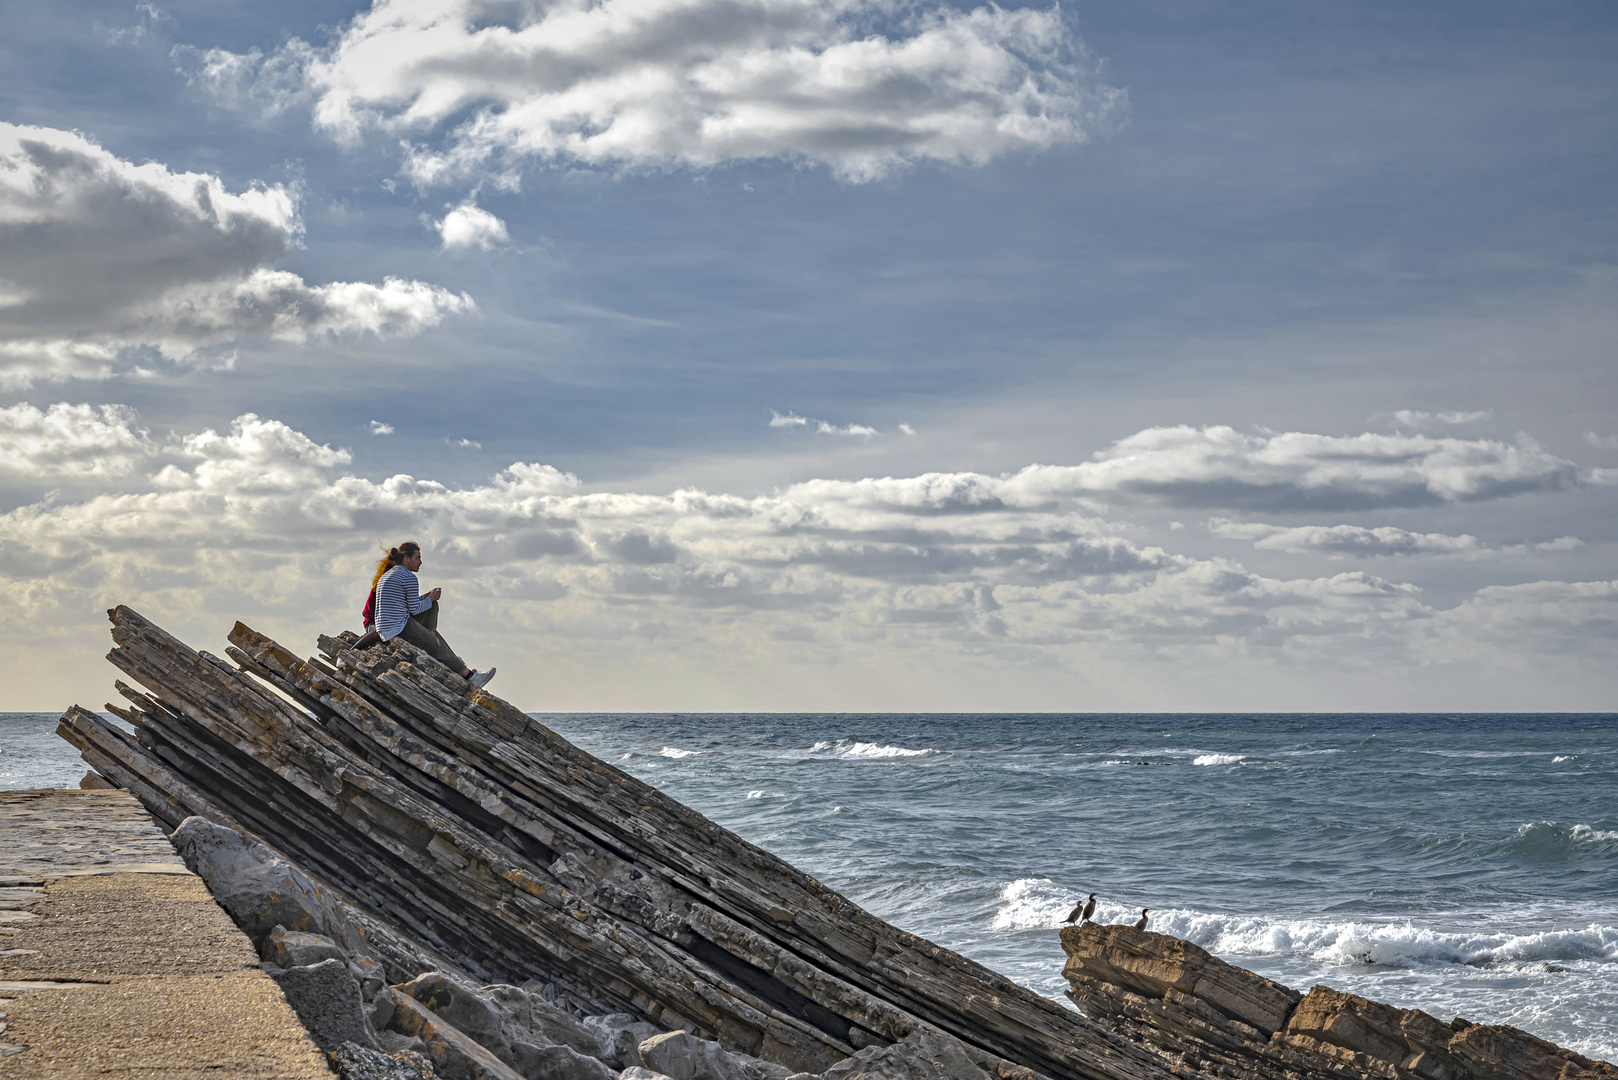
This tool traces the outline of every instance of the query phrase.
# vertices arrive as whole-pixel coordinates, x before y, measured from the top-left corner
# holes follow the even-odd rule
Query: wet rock
[[[331,959],[339,960],[348,965],[348,955],[329,937],[321,934],[288,930],[283,925],[276,925],[265,939],[261,954],[265,960],[282,968],[309,966]]]
[[[940,1033],[916,1030],[900,1042],[884,1047],[869,1047],[836,1064],[821,1074],[822,1080],[988,1080],[987,1074],[973,1062],[959,1042]]]
[[[379,1046],[365,1010],[358,986],[343,960],[329,959],[314,965],[270,970],[270,974],[318,1047],[327,1052],[334,1052],[345,1042],[352,1042],[369,1049],[375,1049]]]
[[[332,1056],[333,1070],[341,1080],[439,1080],[429,1060],[423,1055],[413,1052],[387,1053],[365,1048],[351,1042],[342,1045]]]
[[[444,1080],[524,1080],[522,1075],[500,1060],[474,1039],[440,1016],[428,1006],[405,994],[396,994],[392,1030],[420,1039],[434,1068]]]

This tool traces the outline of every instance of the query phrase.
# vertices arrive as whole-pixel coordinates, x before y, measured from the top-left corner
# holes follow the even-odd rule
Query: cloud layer
[[[697,665],[710,649],[785,651],[777,662],[833,663],[882,650],[943,649],[1015,663],[1069,662],[1076,657],[1312,658],[1334,665],[1464,657],[1513,634],[1518,651],[1538,646],[1601,656],[1613,654],[1618,596],[1607,582],[1490,587],[1449,610],[1429,605],[1417,587],[1360,570],[1295,578],[1264,577],[1228,560],[1191,558],[1143,542],[1084,507],[1077,484],[1058,494],[1047,466],[1000,477],[966,473],[804,482],[758,497],[684,490],[662,495],[589,491],[574,477],[542,464],[517,462],[483,483],[461,489],[401,473],[377,481],[353,475],[348,451],[318,444],[278,421],[243,414],[224,432],[207,430],[154,445],[128,409],[59,405],[43,411],[21,406],[0,415],[0,462],[30,476],[140,474],[124,493],[50,498],[0,515],[0,576],[21,627],[66,626],[116,601],[227,618],[253,611],[293,611],[305,622],[352,623],[376,540],[419,539],[427,549],[430,578],[451,583],[465,636],[485,647],[535,649],[550,657],[673,651]],[[1432,534],[1387,535],[1364,529],[1378,544],[1433,546]],[[1442,540],[1466,548],[1470,536]]]
[[[290,254],[302,232],[295,191],[281,184],[233,192],[211,174],[172,171],[158,163],[135,164],[115,156],[78,133],[0,123],[0,386],[25,386],[34,380],[108,376],[135,350],[148,349],[170,360],[229,364],[229,357],[203,356],[199,351],[250,333],[298,343],[334,333],[414,334],[455,313],[473,310],[472,300],[424,283],[388,278],[381,285],[352,282],[312,285],[273,264]]]
[[[1257,510],[1357,510],[1396,507],[1428,507],[1575,488],[1580,482],[1578,466],[1549,452],[1523,435],[1512,441],[1431,437],[1411,434],[1334,436],[1304,433],[1245,435],[1228,426],[1178,427],[1149,428],[1113,444],[1089,462],[1077,466],[1032,468],[1024,472],[1028,489],[1144,498],[1179,507]]]
[[[871,180],[916,162],[982,163],[1005,153],[1083,141],[1119,113],[1125,95],[1098,80],[1058,10],[903,5],[886,0],[522,0],[497,5],[478,0],[376,0],[322,50],[296,39],[272,56],[192,51],[193,79],[221,100],[279,109],[307,101],[318,127],[346,143],[376,132],[412,140],[406,168],[419,183],[428,184],[517,168],[526,160],[626,167],[710,166],[734,160],[780,158],[825,164],[847,180]]]

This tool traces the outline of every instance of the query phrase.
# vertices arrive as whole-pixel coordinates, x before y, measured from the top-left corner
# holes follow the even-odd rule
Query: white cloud
[[[902,421],[898,426],[899,431],[903,434],[909,436],[913,436],[917,434],[916,429],[910,424]]]
[[[1431,412],[1415,410],[1398,410],[1392,414],[1395,420],[1401,425],[1420,428],[1434,424],[1451,425],[1461,425],[1483,421],[1492,418],[1492,410],[1464,411],[1447,411]]]
[[[1017,475],[1017,485],[1025,490],[1141,498],[1178,506],[1287,510],[1336,510],[1428,506],[1495,499],[1521,493],[1570,489],[1581,483],[1576,465],[1552,454],[1524,435],[1510,442],[1379,434],[1332,436],[1294,432],[1245,435],[1227,426],[1196,428],[1181,426],[1145,429],[1096,454],[1093,461],[1073,466],[1034,466]]]
[[[150,349],[170,360],[228,367],[229,358],[210,357],[200,351],[249,333],[300,344],[327,335],[370,333],[389,335],[415,334],[452,314],[474,310],[471,298],[415,281],[388,278],[380,285],[351,282],[312,285],[272,264],[292,251],[302,233],[295,190],[279,184],[233,193],[213,174],[173,172],[160,164],[123,161],[76,132],[0,124],[0,385],[18,387],[39,379],[104,378],[118,371],[130,349]]]
[[[449,211],[443,219],[433,223],[439,232],[444,250],[468,250],[475,248],[486,251],[511,241],[504,221],[469,200]]]
[[[371,434],[380,436],[393,434],[396,430],[393,426],[380,421],[372,420],[370,423]]]
[[[1487,555],[1562,552],[1582,547],[1582,541],[1569,535],[1538,544],[1489,545],[1469,534],[1418,533],[1394,527],[1365,527],[1350,525],[1290,527],[1258,523],[1243,523],[1213,517],[1206,523],[1209,530],[1220,537],[1253,541],[1254,549],[1282,551],[1300,554],[1324,554],[1334,559],[1350,555],[1372,557],[1418,555]]]
[[[1358,571],[1291,578],[1266,577],[1227,560],[1194,558],[1137,542],[1070,496],[1053,494],[1042,466],[1001,477],[962,473],[803,482],[757,497],[683,490],[662,494],[587,490],[576,478],[544,465],[518,462],[482,483],[457,488],[406,473],[375,479],[352,475],[349,451],[319,444],[277,421],[244,414],[223,433],[209,430],[150,445],[122,408],[61,405],[42,411],[17,406],[4,415],[29,440],[21,457],[36,471],[121,472],[120,491],[79,499],[56,496],[0,515],[0,581],[17,625],[38,633],[83,624],[86,613],[120,602],[197,619],[280,611],[307,633],[353,619],[377,540],[419,539],[427,548],[429,578],[452,586],[463,653],[479,643],[571,663],[596,654],[620,663],[647,650],[701,665],[728,649],[760,657],[782,639],[817,662],[900,663],[917,648],[962,657],[993,655],[1001,665],[1063,663],[1107,657],[1124,664],[1167,658],[1325,666],[1400,665],[1471,655],[1470,629],[1523,655],[1572,641],[1564,619],[1594,627],[1611,604],[1596,585],[1551,583],[1497,594],[1485,589],[1455,609],[1437,610],[1414,585]],[[1613,654],[1611,632],[1578,643],[1578,656]]]
[[[810,422],[805,418],[789,412],[785,415],[779,413],[772,409],[769,425],[773,428],[786,427],[800,427],[805,426]]]
[[[26,403],[0,409],[0,473],[39,478],[126,475],[145,463],[156,450],[146,430],[138,428],[135,411],[123,405],[74,405],[63,402],[42,410]]]
[[[879,434],[877,430],[868,426],[849,423],[843,426],[837,426],[825,421],[818,421],[816,431],[820,434],[863,437],[868,438]]]
[[[1594,447],[1601,449],[1618,450],[1618,434],[1602,436],[1592,432],[1586,432],[1584,436],[1585,442]]]
[[[780,158],[825,164],[847,180],[872,180],[919,161],[980,164],[1006,153],[1084,141],[1122,111],[1124,92],[1102,84],[1059,10],[901,6],[885,0],[611,0],[589,5],[520,0],[496,6],[471,0],[377,0],[349,23],[329,48],[316,49],[297,39],[272,56],[189,51],[192,79],[224,101],[262,103],[276,110],[308,98],[317,127],[348,143],[374,132],[413,140],[406,167],[421,184],[511,170],[527,159],[625,167],[710,166],[737,160]]]

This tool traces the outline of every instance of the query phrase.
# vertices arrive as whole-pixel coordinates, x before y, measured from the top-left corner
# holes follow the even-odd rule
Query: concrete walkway
[[[262,973],[250,943],[176,855],[165,836],[132,795],[116,790],[36,790],[0,793],[0,1076],[9,1078],[135,1077],[331,1078],[325,1061],[272,980]]]

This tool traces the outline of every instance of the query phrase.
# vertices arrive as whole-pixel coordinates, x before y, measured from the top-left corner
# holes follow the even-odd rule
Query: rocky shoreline
[[[567,1080],[855,1080],[862,1077],[971,1080],[1145,1080],[1162,1077],[1420,1077],[1424,1080],[1618,1079],[1618,1072],[1508,1028],[1455,1024],[1318,988],[1306,996],[1230,966],[1181,940],[1120,927],[1081,926],[1062,932],[1076,1013],[956,954],[883,922],[798,870],[574,746],[498,698],[477,690],[402,641],[355,652],[352,633],[320,640],[321,657],[305,660],[238,622],[225,660],[189,648],[128,608],[113,609],[113,662],[142,688],[117,683],[129,706],[108,708],[135,726],[135,737],[76,705],[58,726],[98,774],[132,793],[172,832],[175,847],[243,930],[340,1075]]]

